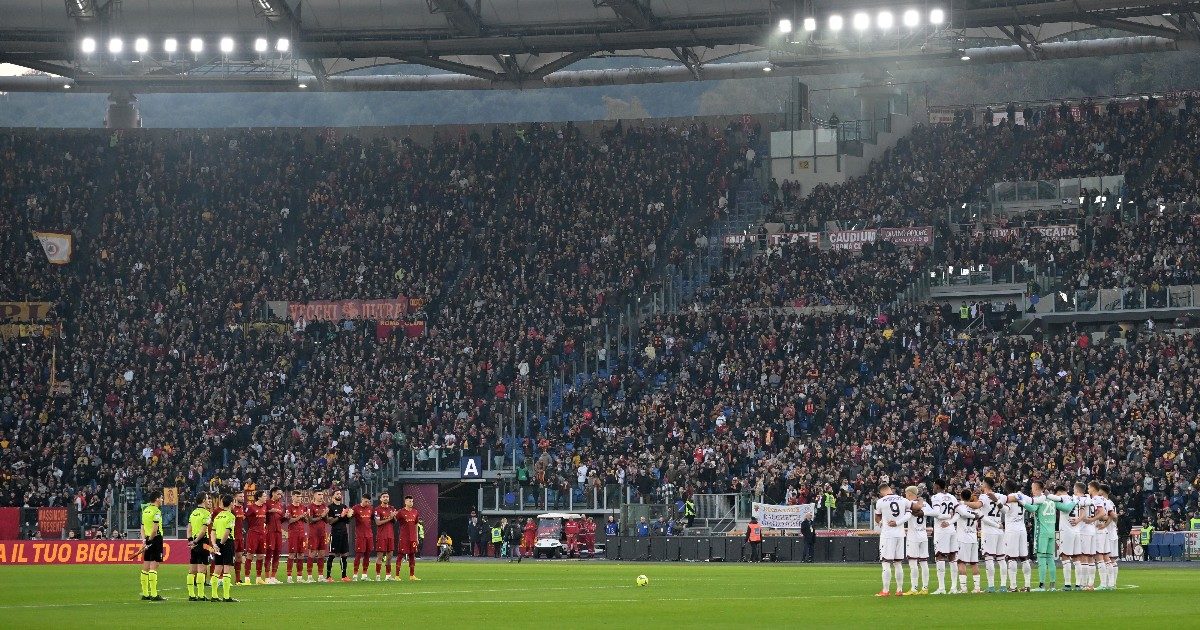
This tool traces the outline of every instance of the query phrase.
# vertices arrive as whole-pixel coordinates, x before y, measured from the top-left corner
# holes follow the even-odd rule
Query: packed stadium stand
[[[1167,286],[1200,284],[1197,247],[1197,114],[1186,101],[1153,100],[1134,110],[1053,108],[1020,124],[920,125],[859,178],[806,190],[759,180],[764,131],[755,124],[527,125],[503,132],[448,134],[425,140],[298,131],[8,132],[0,136],[2,299],[51,304],[37,319],[50,325],[3,338],[4,391],[0,397],[0,505],[111,504],[116,487],[174,484],[189,492],[251,478],[292,487],[359,486],[445,453],[487,454],[528,473],[528,487],[568,494],[615,485],[662,503],[693,493],[743,492],[793,504],[836,497],[836,521],[849,526],[883,480],[902,483],[941,475],[957,484],[988,470],[1015,479],[1104,479],[1133,520],[1154,520],[1163,530],[1197,510],[1200,357],[1194,335],[1138,315],[1124,327],[1069,321],[1052,326],[1035,323],[1039,298],[1086,312],[1106,290],[1139,291],[1124,307],[1168,307]],[[1028,215],[951,220],[955,208],[982,200],[996,181],[1129,174],[1137,191]],[[1029,268],[1021,304],[912,299],[935,268]],[[797,230],[932,226],[933,246],[872,242],[857,250],[764,238],[774,215]],[[272,308],[274,302],[406,298],[405,312],[384,318],[308,319]],[[48,266],[29,230],[65,231],[76,235],[74,263]],[[1070,240],[1018,228],[1065,224],[1077,228]],[[753,245],[726,247],[728,236],[763,234]],[[668,308],[643,307],[669,290]]]

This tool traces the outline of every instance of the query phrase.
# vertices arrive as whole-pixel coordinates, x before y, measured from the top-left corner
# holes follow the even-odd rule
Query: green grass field
[[[140,602],[137,566],[0,566],[0,628],[212,628],[217,618],[241,626],[325,626],[337,618],[352,628],[416,624],[420,627],[465,628],[553,627],[566,628],[762,627],[768,623],[789,627],[933,627],[1079,627],[1100,623],[1106,628],[1200,628],[1200,572],[1187,568],[1144,568],[1123,564],[1118,591],[1089,593],[1042,593],[874,598],[880,585],[878,566],[767,564],[624,563],[563,561],[513,564],[502,562],[423,563],[417,566],[423,582],[324,584],[233,587],[238,604],[188,603],[182,566],[164,566],[159,583],[167,602]],[[635,587],[634,578],[642,572],[651,578],[649,587]]]

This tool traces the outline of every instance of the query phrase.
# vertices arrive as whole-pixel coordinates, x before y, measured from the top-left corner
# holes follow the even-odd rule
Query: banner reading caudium
[[[89,540],[75,541],[21,540],[17,541],[0,541],[0,565],[106,564],[128,564],[141,563],[142,540]],[[164,541],[164,563],[175,564],[185,564],[189,557],[186,540],[169,539]]]

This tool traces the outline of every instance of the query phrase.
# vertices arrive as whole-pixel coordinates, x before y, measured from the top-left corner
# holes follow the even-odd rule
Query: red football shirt
[[[395,533],[396,521],[389,521],[378,526],[377,536],[382,539],[394,539]],[[395,506],[389,505],[385,506],[381,505],[375,508],[375,518],[380,520],[395,516],[397,513]]]
[[[235,524],[234,537],[239,540],[242,534],[245,530],[245,523],[246,511],[243,505],[233,504],[230,511],[235,515]]]
[[[266,528],[266,505],[260,506],[255,504],[247,505],[246,512],[246,517],[248,525],[248,531],[259,533],[265,532]]]
[[[374,510],[369,506],[357,505],[353,507],[354,512],[353,516],[355,536],[357,538],[372,536],[372,521]]]
[[[418,538],[418,532],[417,525],[419,518],[419,512],[415,509],[402,508],[397,511],[397,520],[399,524],[399,533],[401,541],[415,542]]]
[[[324,531],[327,524],[323,519],[327,514],[327,508],[326,504],[320,504],[314,503],[307,506],[310,520],[312,518],[311,526],[314,531]]]
[[[288,505],[285,509],[284,514],[284,518],[289,521],[294,518],[302,519],[288,525],[288,529],[290,534],[304,531],[305,525],[304,517],[308,516],[308,507],[303,505]]]
[[[266,511],[266,525],[268,530],[272,532],[281,532],[282,528],[283,506],[281,502],[272,500],[268,500],[265,504]]]

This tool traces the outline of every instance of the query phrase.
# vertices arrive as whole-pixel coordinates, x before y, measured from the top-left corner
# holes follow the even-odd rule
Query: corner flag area
[[[90,566],[0,567],[0,626],[14,628],[90,627],[101,628],[132,627],[150,620],[166,628],[210,628],[221,622],[257,627],[301,627],[322,619],[339,619],[356,627],[403,624],[418,627],[562,627],[579,628],[748,627],[867,627],[885,623],[890,627],[950,627],[987,619],[981,626],[1028,628],[1034,613],[1039,627],[1079,627],[1082,617],[1036,614],[1048,610],[1101,611],[1108,627],[1186,627],[1195,616],[1195,605],[1200,599],[1200,580],[1191,568],[1122,565],[1122,585],[1113,592],[1025,593],[875,598],[879,570],[873,566],[820,565],[812,566],[781,565],[556,562],[520,563],[465,562],[421,565],[422,582],[365,582],[234,587],[237,605],[187,601],[184,567],[163,565],[160,581],[166,602],[138,601],[136,567]],[[640,588],[635,579],[643,573],[650,581]]]

